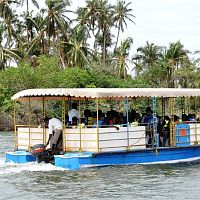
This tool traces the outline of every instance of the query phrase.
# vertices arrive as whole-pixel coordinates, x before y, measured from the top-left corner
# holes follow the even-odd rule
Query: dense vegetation
[[[114,4],[109,4],[107,0],[86,0],[86,6],[73,11],[71,9],[71,4],[69,0],[45,0],[45,8],[39,8],[39,1],[33,0],[0,0],[0,101],[1,123],[6,124],[12,117],[12,102],[10,99],[13,94],[21,90],[30,88],[71,87],[83,87],[200,87],[199,79],[200,73],[198,60],[192,60],[189,52],[180,41],[171,42],[168,47],[163,47],[147,42],[145,46],[138,48],[136,53],[132,55],[130,50],[133,44],[133,40],[132,36],[120,41],[120,36],[127,28],[127,23],[134,23],[135,16],[130,7],[131,3],[123,0],[119,0]],[[18,8],[24,5],[25,11]],[[34,5],[37,12],[32,11]]]

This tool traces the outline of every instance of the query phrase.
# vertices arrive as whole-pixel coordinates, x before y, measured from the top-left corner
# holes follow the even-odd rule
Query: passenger
[[[114,125],[115,124],[108,125],[107,123],[107,119],[106,119],[104,114],[103,114],[101,110],[97,111],[99,112],[98,120],[98,124],[99,128],[111,128],[112,127],[117,129],[115,130],[119,130],[119,127]],[[92,128],[96,128],[97,126],[96,127],[97,123],[97,119],[93,124]]]
[[[139,123],[141,122],[141,115],[137,112],[136,111],[136,116],[135,120]]]
[[[113,125],[113,120],[112,111],[108,111],[106,115],[107,115],[106,120],[108,125]]]
[[[68,112],[69,120],[70,125],[72,123],[72,119],[73,117],[77,117],[77,120],[79,118],[79,114],[77,108],[77,103],[73,103],[72,105],[72,109]]]
[[[183,123],[187,123],[189,120],[187,114],[182,114],[182,121]]]
[[[147,147],[152,147],[153,143],[152,145],[153,129],[153,112],[150,107],[147,107],[146,110],[146,114],[144,117],[143,115],[142,124],[143,122],[146,127],[146,141]]]
[[[101,109],[100,111],[99,109],[98,114],[98,126],[101,127],[103,125],[105,125],[104,117]],[[96,121],[93,122],[93,128],[95,128],[97,124],[97,119],[96,117]],[[95,116],[97,116],[96,113]]]
[[[130,124],[131,122],[135,122],[136,116],[136,111],[132,109],[131,110],[129,113],[129,120]]]
[[[180,119],[177,115],[176,115],[172,115],[173,118],[175,123],[179,123],[183,121],[181,120]]]
[[[69,124],[69,117],[67,113],[65,116],[65,125],[68,126]]]
[[[161,142],[162,142],[161,146],[166,147],[164,146],[169,146],[170,138],[170,120],[169,116],[165,116],[162,124],[162,131],[161,136],[163,137]]]
[[[71,126],[72,125],[73,126],[77,126],[78,124],[78,118],[77,117],[73,117],[72,120]]]
[[[94,111],[92,113],[92,119],[91,124],[94,124],[97,120],[97,113],[98,112]]]
[[[157,116],[157,132],[159,135],[159,139],[160,137],[161,132],[162,134],[162,124],[161,117],[157,115],[156,118]],[[159,144],[160,144],[160,143],[159,142]]]
[[[89,109],[85,109],[84,112],[85,122],[83,122],[87,125],[92,125],[92,113]]]
[[[45,121],[45,127],[48,128],[49,128],[49,137],[46,145],[47,147],[50,142],[50,148],[53,150],[62,150],[62,123],[59,119],[55,118],[49,119],[50,118],[45,118],[44,123]]]
[[[112,126],[113,125],[119,124],[117,125],[122,124],[124,123],[123,117],[123,114],[120,113],[114,110],[111,110],[107,112],[107,124]]]
[[[193,122],[197,119],[194,118],[196,118],[195,114],[188,114],[188,121]]]

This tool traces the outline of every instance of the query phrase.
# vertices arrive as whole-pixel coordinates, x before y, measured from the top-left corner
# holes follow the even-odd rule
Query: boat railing
[[[133,127],[129,127],[129,129],[127,133],[127,128],[122,125],[117,125],[119,126],[111,126],[97,127],[95,128],[91,126],[83,127],[81,128],[81,132],[78,127],[70,129],[70,128],[65,129],[64,136],[65,140],[64,141],[64,148],[68,151],[80,151],[78,150],[85,151],[100,152],[116,150],[124,150],[138,148],[144,148],[146,147],[145,136],[145,127],[143,126]]]
[[[63,151],[82,151],[101,152],[117,150],[125,150],[142,149],[147,147],[152,148],[162,146],[160,144],[160,132],[153,132],[153,126],[149,126],[142,124],[133,125],[129,124],[128,126],[121,124],[121,125],[101,127],[87,126],[80,125],[67,127],[63,130]],[[26,150],[30,151],[31,147],[35,144],[43,143],[44,144],[46,143],[48,136],[48,131],[43,128],[39,128],[35,125],[15,125],[15,149]],[[188,146],[200,144],[200,122],[193,123],[182,124],[184,123],[175,124],[174,129],[173,142],[172,146],[176,147],[183,146]],[[159,140],[159,146],[156,145],[156,140]],[[166,146],[170,146],[169,142]],[[152,142],[147,142],[150,140]],[[159,135],[159,137],[155,136]]]
[[[38,126],[36,125],[15,125],[15,132],[14,136],[15,150],[25,150],[30,151],[32,146],[36,144],[40,144],[45,143],[45,139],[44,134],[46,134],[46,130],[43,128],[38,128]]]

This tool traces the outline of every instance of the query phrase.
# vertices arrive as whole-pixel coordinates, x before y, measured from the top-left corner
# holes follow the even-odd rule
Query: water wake
[[[5,158],[1,158],[0,156],[0,175],[18,173],[25,171],[29,171],[33,172],[38,171],[56,171],[60,170],[62,171],[65,169],[58,167],[57,167],[51,164],[43,163],[32,162],[24,164],[18,164],[11,162],[7,163],[5,162]]]

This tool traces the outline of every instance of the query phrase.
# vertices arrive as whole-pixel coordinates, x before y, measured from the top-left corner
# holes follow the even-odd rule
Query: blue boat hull
[[[91,164],[94,165],[104,165],[135,164],[144,164],[159,163],[163,163],[183,161],[191,160],[196,159],[200,159],[200,146],[192,146],[188,147],[185,147],[167,148],[149,149],[134,151],[129,151],[101,153],[93,154],[93,156],[91,160]]]
[[[200,146],[191,146],[189,147],[178,147],[170,148],[172,147],[167,148],[149,149],[138,150],[126,151],[106,152],[102,153],[92,153],[88,152],[78,153],[67,153],[64,155],[53,156],[55,157],[55,164],[56,166],[69,169],[74,170],[84,167],[106,166],[107,165],[120,165],[143,164],[160,164],[169,163],[190,162],[200,160]]]
[[[114,152],[94,153],[89,152],[77,153],[67,153],[64,155],[54,155],[55,161],[55,165],[59,167],[75,170],[84,167],[102,166],[109,165],[119,165],[142,164],[154,164],[159,163],[157,164],[169,163],[188,162],[200,160],[200,146],[190,146],[186,147],[178,147],[170,148],[172,147],[153,149],[134,150],[130,151],[118,151]],[[23,163],[35,161],[35,157],[32,157],[31,153],[24,152],[20,152],[6,153],[6,161],[8,162]]]

